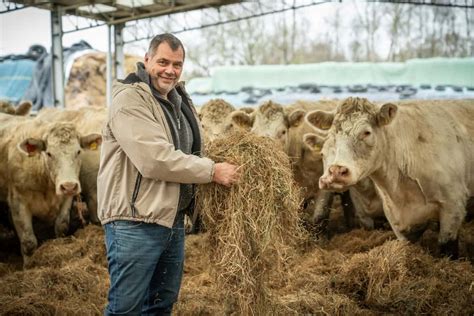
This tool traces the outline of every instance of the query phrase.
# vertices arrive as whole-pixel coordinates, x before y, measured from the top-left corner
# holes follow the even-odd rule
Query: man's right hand
[[[240,177],[240,171],[238,168],[238,166],[224,162],[222,163],[216,163],[214,167],[214,175],[212,181],[225,186],[229,187],[236,182],[237,182]]]

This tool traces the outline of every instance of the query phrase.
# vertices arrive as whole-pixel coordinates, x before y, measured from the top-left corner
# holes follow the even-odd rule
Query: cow
[[[250,130],[252,123],[251,115],[254,111],[254,109],[250,107],[243,107],[238,109],[222,99],[213,99],[204,104],[199,111],[199,115],[203,130],[204,138],[206,142],[212,141],[219,137],[225,136],[234,131],[246,131]]]
[[[94,106],[81,107],[77,110],[66,110],[54,108],[50,108],[40,111],[37,117],[42,120],[52,122],[68,121],[74,124],[79,133],[84,134],[95,133],[100,134],[104,122],[107,116],[107,108]],[[88,150],[83,152],[80,157],[81,159],[80,180],[82,191],[82,195],[87,206],[90,221],[95,224],[100,224],[97,214],[97,176],[99,167],[100,153],[100,141]]]
[[[16,107],[8,101],[0,100],[0,113],[4,113],[8,114],[21,116],[25,116],[29,114],[32,107],[32,103],[29,101],[24,101],[22,102]]]
[[[47,123],[38,119],[30,119],[0,113],[0,162],[4,166],[8,166],[6,171],[0,173],[0,197],[6,196],[15,230],[19,238],[25,267],[27,266],[30,257],[37,247],[37,240],[33,230],[32,221],[34,217],[53,224],[56,237],[64,236],[69,227],[69,211],[73,196],[81,193],[81,186],[79,181],[80,157],[84,149],[88,149],[101,142],[100,134],[92,134],[85,136],[80,136],[73,124],[64,122]]]
[[[474,100],[440,100],[427,103],[406,102],[398,105],[391,103],[376,105],[364,98],[348,98],[339,104],[335,112],[315,111],[308,113],[306,117],[308,122],[321,129],[328,128],[328,136],[322,147],[324,173],[319,179],[319,188],[331,190],[344,190],[367,176],[372,180],[383,203],[384,213],[398,239],[416,241],[431,221],[439,221],[438,243],[441,253],[454,259],[458,258],[458,233],[466,213],[467,200],[474,195]]]
[[[207,141],[213,141],[222,134],[223,130],[223,126],[225,122],[226,117],[231,113],[236,110],[234,106],[222,99],[212,99],[203,105],[199,111],[199,115],[201,123],[203,129],[204,139]]]

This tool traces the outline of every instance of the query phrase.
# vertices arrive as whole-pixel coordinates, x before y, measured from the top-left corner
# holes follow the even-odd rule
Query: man
[[[229,187],[239,179],[237,166],[226,163],[215,163],[210,159],[201,157],[201,135],[196,113],[182,83],[178,83],[183,67],[185,52],[182,43],[172,34],[161,34],[152,39],[143,63],[137,63],[138,70],[114,85],[112,103],[107,121],[104,127],[98,183],[99,218],[104,226],[110,282],[106,315],[169,315],[177,299],[182,277],[184,254],[184,213],[193,210],[194,188],[193,184],[215,182]]]

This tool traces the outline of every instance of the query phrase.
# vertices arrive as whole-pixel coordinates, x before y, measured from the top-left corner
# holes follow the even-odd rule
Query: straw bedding
[[[397,241],[390,230],[365,231],[360,229],[335,235],[328,241],[317,240],[301,230],[298,207],[301,202],[298,189],[294,187],[287,160],[273,143],[250,136],[236,135],[210,145],[208,155],[218,161],[226,161],[241,165],[242,176],[239,184],[229,188],[213,184],[202,186],[198,193],[199,204],[207,232],[187,237],[184,277],[179,299],[174,310],[174,315],[378,315],[385,314],[408,315],[424,314],[437,315],[474,315],[474,240],[474,221],[464,223],[460,233],[460,253],[466,259],[455,261],[436,257],[436,233],[427,231],[420,243],[413,244]],[[33,256],[28,269],[22,270],[18,241],[1,240],[0,259],[0,315],[102,315],[107,299],[108,280],[103,231],[100,227],[90,225],[65,238],[44,240]],[[335,225],[344,225],[341,209],[331,211]]]

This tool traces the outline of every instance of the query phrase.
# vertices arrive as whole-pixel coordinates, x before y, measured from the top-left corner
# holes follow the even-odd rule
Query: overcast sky
[[[49,52],[51,44],[51,36],[50,15],[50,11],[33,8],[27,8],[4,14],[0,14],[0,56],[10,54],[17,54],[26,53],[29,47],[34,44],[38,44],[43,45]],[[81,40],[85,40],[94,48],[101,51],[107,51],[107,26],[101,26],[87,30],[70,33],[63,35],[63,46],[67,47]],[[335,13],[335,8],[348,5],[339,3],[327,3],[296,10],[296,15],[304,15],[310,19],[313,23],[311,32],[322,32],[324,29],[324,17]],[[199,40],[199,36],[196,36],[198,31],[191,31],[178,34],[178,37],[184,42],[185,46],[190,41]],[[63,30],[73,29],[72,28],[78,20],[75,17],[67,16],[63,18]],[[141,55],[145,51],[138,45],[124,45],[125,52],[133,53]],[[271,16],[266,16],[265,19],[271,19]]]
[[[39,44],[45,46],[49,52],[51,44],[50,12],[46,10],[31,8],[27,8],[0,15],[0,55],[15,54],[26,53],[29,47],[34,44]],[[95,48],[103,51],[107,51],[107,28],[103,26],[63,35],[63,45],[67,47],[83,39],[85,40]],[[70,18],[63,18],[63,27],[70,27],[71,23],[67,21]]]

